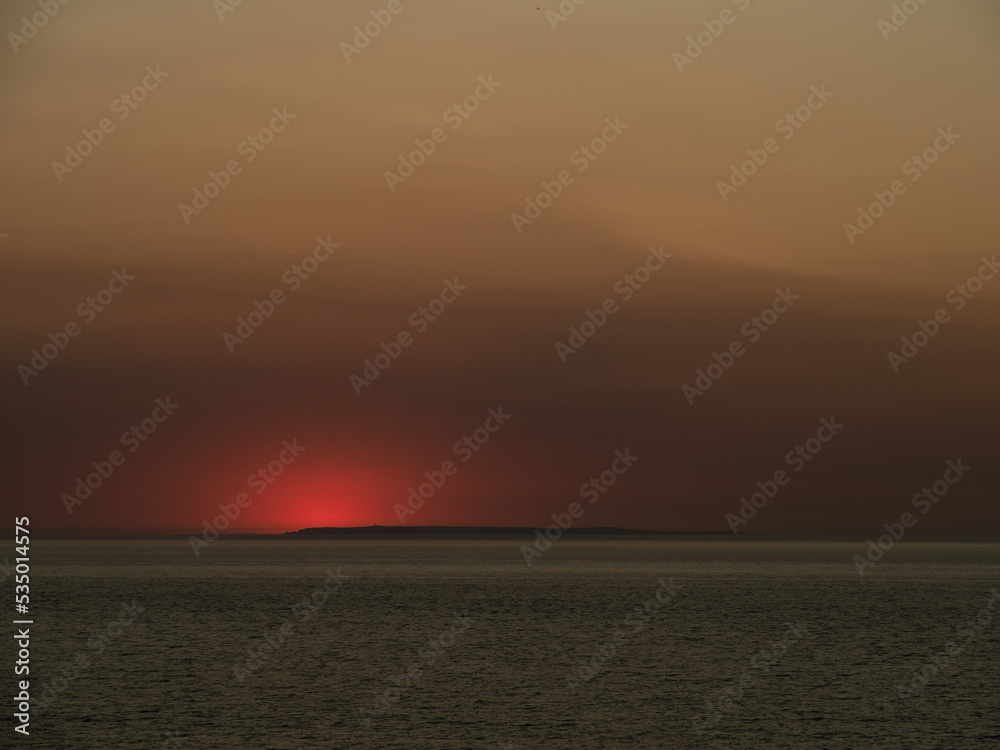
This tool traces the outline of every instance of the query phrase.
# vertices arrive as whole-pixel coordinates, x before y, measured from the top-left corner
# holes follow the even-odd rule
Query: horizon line
[[[293,529],[250,529],[230,531],[218,534],[218,538],[294,538],[356,534],[363,535],[385,533],[389,535],[412,535],[423,534],[480,536],[490,534],[501,536],[532,534],[537,531],[543,532],[548,527],[519,526],[423,525],[419,526],[373,524],[365,526],[328,526]],[[638,529],[609,526],[563,528],[561,534],[578,535],[587,533],[606,536],[707,536],[738,539],[754,538],[863,539],[875,532],[826,532],[804,531],[780,532],[732,532],[728,530],[680,530]],[[184,538],[202,535],[197,531],[186,530],[93,528],[87,529],[56,527],[36,530],[32,533],[35,539],[69,540],[160,539]],[[1000,535],[965,532],[914,534],[908,536],[925,540],[1000,541]]]

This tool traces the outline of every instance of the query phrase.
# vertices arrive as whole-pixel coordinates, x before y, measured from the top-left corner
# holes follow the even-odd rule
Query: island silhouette
[[[357,527],[315,527],[285,532],[279,536],[322,537],[369,537],[472,536],[480,537],[485,536],[509,537],[514,536],[533,536],[537,530],[544,533],[544,528],[517,526],[381,526],[377,525]],[[615,527],[572,527],[561,530],[561,536],[579,537],[650,536],[658,536],[733,535],[728,531],[673,531],[638,529],[626,529]]]

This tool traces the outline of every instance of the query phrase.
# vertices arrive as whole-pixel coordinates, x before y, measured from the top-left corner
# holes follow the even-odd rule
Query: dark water
[[[678,542],[587,543],[561,540],[528,568],[515,542],[216,542],[196,560],[185,542],[37,542],[33,547],[32,692],[38,709],[27,740],[5,728],[3,747],[74,748],[374,748],[457,749],[756,748],[835,749],[1000,748],[1000,597],[1000,545],[905,543],[860,577],[851,559],[864,551],[864,543]]]

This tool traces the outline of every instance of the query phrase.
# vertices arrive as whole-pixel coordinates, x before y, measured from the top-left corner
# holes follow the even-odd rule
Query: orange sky
[[[848,425],[744,530],[752,532],[868,532],[893,519],[958,456],[975,468],[922,524],[919,532],[994,533],[998,290],[989,281],[959,310],[945,298],[996,252],[999,11],[986,0],[925,4],[896,31],[885,31],[893,3],[587,2],[556,23],[557,3],[407,2],[352,2],[243,3],[222,15],[210,0],[167,3],[71,2],[28,39],[24,18],[40,12],[36,3],[10,2],[0,12],[6,47],[0,51],[0,257],[3,298],[5,454],[13,468],[3,507],[51,527],[189,530],[247,487],[247,476],[295,436],[309,448],[239,520],[240,529],[398,522],[393,507],[498,405],[514,415],[408,523],[545,525],[625,446],[642,458],[580,523],[684,529],[726,529],[725,517],[831,414]],[[181,406],[70,516],[60,498],[168,394]],[[916,357],[894,374],[886,355],[942,307],[951,319]],[[565,365],[554,347],[609,297],[620,309]],[[747,352],[692,406],[681,389],[736,339]],[[222,338],[276,288],[286,294],[272,317],[230,355]],[[359,396],[349,379],[403,330],[414,342]],[[19,367],[71,321],[81,332],[26,385]],[[753,343],[740,330],[787,287],[802,297]],[[852,243],[843,227],[898,179],[902,188],[889,209]],[[625,301],[614,286],[661,245],[673,256]],[[92,320],[76,310],[122,267],[136,277]],[[468,287],[423,331],[410,318],[455,278]],[[511,217],[563,174],[560,195],[519,233]],[[318,237],[340,245],[296,286],[285,275],[316,248]],[[755,153],[767,161],[723,201],[718,184]],[[197,215],[178,207],[228,167],[224,186]],[[402,181],[385,178],[415,149],[417,140],[434,151]],[[392,19],[362,50],[343,53],[372,15]],[[86,132],[100,142],[70,170],[61,166]],[[722,32],[678,71],[678,57],[713,30]],[[926,172],[910,161],[936,145]],[[592,160],[579,150],[605,138]]]

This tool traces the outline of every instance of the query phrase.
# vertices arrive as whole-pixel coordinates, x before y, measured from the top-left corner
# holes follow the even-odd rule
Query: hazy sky
[[[957,290],[997,252],[1000,10],[988,0],[927,3],[894,30],[892,2],[586,2],[561,20],[556,2],[263,2],[248,0],[224,13],[223,1],[69,3],[48,20],[37,4],[18,0],[0,9],[0,143],[0,252],[3,310],[5,510],[48,528],[195,530],[243,491],[251,496],[234,529],[399,523],[392,506],[449,459],[458,469],[406,523],[546,525],[626,448],[639,458],[576,524],[674,529],[723,529],[756,484],[785,469],[792,479],[741,530],[749,532],[873,532],[915,507],[911,499],[959,458],[972,468],[918,522],[915,533],[995,533],[999,278]],[[62,497],[116,449],[124,459],[70,515]],[[413,341],[360,395],[350,380],[405,330]],[[618,310],[575,354],[555,349],[610,297]],[[799,471],[785,457],[832,417],[845,426]],[[223,339],[276,288],[284,301],[242,345]],[[908,363],[887,357],[940,308],[948,319]],[[306,448],[258,495],[247,480],[295,439]],[[683,392],[734,341],[745,350],[700,397]],[[491,408],[513,415],[465,460],[452,446],[483,425]],[[37,375],[20,370],[68,323],[77,332]],[[121,438],[167,398],[179,406],[143,440]],[[751,321],[775,301],[778,289],[798,297],[766,331]],[[560,194],[529,223],[513,219],[544,188]],[[659,247],[670,254],[641,284],[625,279]],[[861,233],[850,228],[877,194],[890,206]],[[226,186],[193,203],[214,175]],[[294,270],[319,247],[313,273]],[[354,27],[378,26],[366,45]]]

